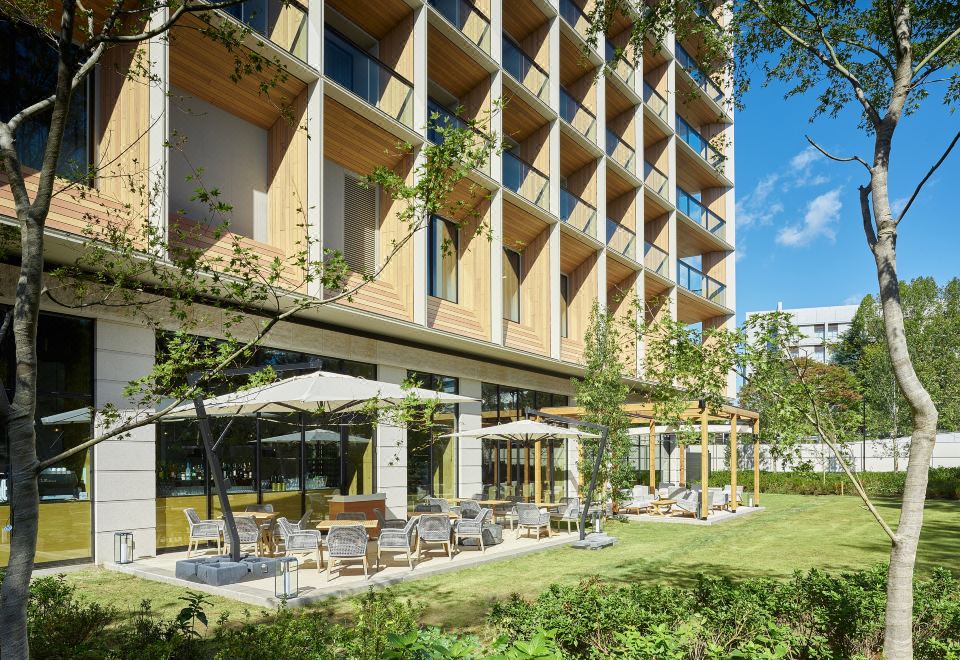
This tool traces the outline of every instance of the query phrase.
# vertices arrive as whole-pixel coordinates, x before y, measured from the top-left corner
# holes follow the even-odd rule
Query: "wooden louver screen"
[[[376,269],[376,239],[378,186],[364,187],[358,177],[345,173],[344,188],[344,257],[352,271],[364,274],[372,274]]]

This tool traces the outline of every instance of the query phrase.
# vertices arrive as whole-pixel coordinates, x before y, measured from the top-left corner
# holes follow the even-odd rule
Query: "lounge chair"
[[[381,530],[390,529],[403,529],[407,524],[407,520],[396,518],[385,518],[383,511],[375,507],[374,512],[379,522]]]
[[[458,545],[461,538],[475,538],[479,539],[479,545],[482,553],[486,553],[483,540],[483,528],[485,519],[491,514],[491,509],[485,508],[480,508],[476,515],[470,518],[462,518],[456,522],[454,529],[454,542]]]
[[[736,491],[736,499],[738,506],[743,504],[744,485],[738,485]],[[728,499],[728,506],[732,499],[730,496],[731,492],[731,486],[732,485],[728,484],[723,487],[723,492],[727,495]]]
[[[436,544],[446,549],[449,558],[452,559],[451,535],[451,528],[450,519],[446,513],[439,514],[426,514],[421,516],[418,527],[417,556],[419,561],[425,545],[430,544]]]
[[[579,531],[580,519],[580,506],[578,498],[566,498],[569,500],[563,506],[559,514],[552,515],[551,519],[558,522],[558,528],[560,523],[567,521],[568,533],[572,532],[572,525],[575,521]]]
[[[530,503],[518,502],[516,506],[517,514],[517,537],[518,539],[522,530],[535,530],[537,533],[537,539],[539,542],[541,529],[546,529],[548,538],[551,536],[550,515],[545,509],[540,509],[536,504]]]
[[[284,556],[303,554],[314,556],[318,574],[322,569],[323,554],[321,533],[317,530],[301,529],[298,524],[291,523],[286,517],[279,517],[276,522],[277,534],[275,535],[284,546]]]
[[[656,496],[650,493],[648,487],[639,485],[635,485],[631,491],[629,499],[619,507],[626,513],[633,509],[638,515],[646,511],[649,506],[650,502],[657,498]]]
[[[722,510],[727,508],[729,503],[728,496],[721,488],[710,488],[708,493],[709,497],[709,504],[710,510]]]
[[[339,525],[331,528],[327,538],[328,555],[327,570],[327,581],[330,581],[333,569],[339,564],[341,570],[346,561],[361,561],[365,578],[369,578],[367,554],[368,533],[364,527],[359,525]]]
[[[382,529],[377,541],[377,571],[379,569],[382,552],[401,553],[406,553],[410,570],[414,569],[413,559],[416,543],[415,538],[420,516],[415,516],[406,521],[402,528],[386,528]]]
[[[185,508],[184,512],[188,521],[189,531],[189,539],[187,551],[187,557],[191,557],[191,551],[196,550],[200,541],[216,541],[217,545],[217,555],[221,554],[223,525],[223,521],[217,520],[201,520],[194,508]]]
[[[700,496],[698,492],[694,490],[689,490],[675,498],[669,498],[676,500],[675,507],[686,514],[689,514],[696,518],[698,514],[700,500]]]

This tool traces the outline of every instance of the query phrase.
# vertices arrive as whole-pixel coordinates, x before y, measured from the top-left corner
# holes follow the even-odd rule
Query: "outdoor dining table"
[[[323,532],[328,532],[333,526],[362,526],[368,530],[377,530],[379,523],[377,520],[341,520],[329,519],[325,520],[319,521],[316,526],[317,529]]]

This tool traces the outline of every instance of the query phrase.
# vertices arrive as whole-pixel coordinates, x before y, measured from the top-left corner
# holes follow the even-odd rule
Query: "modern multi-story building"
[[[776,311],[790,314],[793,324],[797,326],[802,336],[797,344],[786,347],[792,356],[809,358],[824,363],[831,360],[832,346],[839,342],[842,335],[848,330],[859,307],[858,305],[848,305],[784,309],[782,303],[778,302]],[[746,312],[747,319],[756,315],[770,313],[774,310],[764,312]]]
[[[418,152],[435,137],[427,127],[431,115],[483,118],[501,98],[505,107],[490,115],[491,127],[510,147],[463,183],[483,188],[475,220],[489,226],[491,239],[438,217],[353,299],[306,313],[276,328],[254,359],[259,365],[322,358],[324,368],[396,383],[416,371],[426,384],[478,399],[449,412],[447,424],[464,430],[520,416],[525,406],[564,405],[573,394],[570,378],[582,373],[583,337],[595,299],[620,315],[633,313],[630,294],[645,302],[647,318],[665,316],[709,328],[734,322],[735,287],[732,111],[723,93],[697,68],[697,40],[679,43],[670,37],[603,77],[604,58],[629,39],[630,16],[618,17],[600,48],[584,55],[587,14],[582,0],[335,0],[281,3],[252,0],[212,20],[248,22],[258,33],[247,45],[283,62],[290,74],[265,96],[257,73],[233,81],[235,58],[199,34],[197,18],[186,18],[170,40],[156,39],[145,46],[155,82],[147,85],[124,77],[134,51],[123,46],[109,50],[90,83],[80,90],[66,149],[74,158],[104,165],[80,201],[57,197],[47,223],[49,262],[69,260],[91,212],[132,209],[132,216],[165,232],[204,217],[187,176],[202,167],[204,183],[232,205],[231,237],[202,232],[200,242],[213,252],[235,238],[266,256],[290,254],[305,230],[320,248],[341,248],[354,271],[374,271],[401,230],[397,204],[381,191],[358,186],[357,179],[383,164],[411,177]],[[328,502],[385,493],[387,508],[400,515],[423,494],[560,497],[576,489],[576,446],[546,442],[540,452],[499,442],[441,439],[440,434],[289,416],[237,419],[221,448],[235,505],[270,502],[296,520],[306,508],[322,513]],[[195,507],[202,517],[218,515],[195,425],[181,421],[141,430],[131,439],[110,441],[43,475],[39,556],[41,562],[109,558],[114,530],[134,530],[139,555],[186,545],[184,508]],[[122,385],[149,370],[161,339],[120,309],[93,307],[69,312],[46,300],[40,326],[41,450],[47,455],[84,438],[90,430],[90,415],[63,413],[111,403],[127,407]],[[44,55],[28,34],[3,23],[3,44]],[[145,172],[151,176],[150,195],[110,173]],[[2,265],[2,301],[11,302],[17,268]],[[635,383],[641,383],[642,345],[628,345]],[[0,187],[0,215],[14,217],[9,187]],[[280,96],[292,102],[292,123],[277,109]],[[413,145],[414,156],[396,156],[398,141]],[[7,388],[13,383],[9,356],[2,372]],[[453,244],[453,257],[444,256],[439,243]],[[0,481],[5,477],[5,455],[0,451]],[[8,535],[0,541],[0,564]]]

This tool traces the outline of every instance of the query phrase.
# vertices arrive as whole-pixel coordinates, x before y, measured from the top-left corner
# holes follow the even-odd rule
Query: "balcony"
[[[582,104],[575,99],[562,87],[560,89],[560,117],[578,132],[583,135],[592,142],[596,143],[596,116]]]
[[[665,122],[667,122],[668,108],[668,102],[648,83],[644,80],[643,87],[643,98],[644,102],[654,113],[658,117]]]
[[[607,128],[606,133],[606,151],[607,155],[622,166],[628,171],[633,172],[633,166],[635,154],[635,150],[611,130]]]
[[[222,10],[287,52],[303,61],[307,59],[307,8],[294,0],[288,3],[274,2],[270,0],[247,0],[238,4],[226,7]]]
[[[329,26],[325,28],[325,63],[324,72],[326,77],[340,85],[382,112],[410,128],[413,128],[413,85],[382,62],[365,51]]]
[[[546,71],[530,58],[508,35],[503,34],[503,69],[518,82],[543,101],[548,102],[549,89],[548,85],[549,77]]]
[[[606,39],[605,46],[605,59],[608,64],[615,61],[616,63],[612,70],[628,87],[633,88],[634,68],[630,66],[624,57],[618,57],[617,52],[617,47],[610,41]]]
[[[677,264],[677,283],[683,288],[716,304],[726,307],[725,298],[725,285],[705,274],[700,270],[688,264],[679,258]]]
[[[611,218],[607,218],[607,246],[611,249],[636,262],[636,233],[628,228],[618,223]]]
[[[588,17],[580,6],[573,0],[560,0],[560,15],[573,29],[581,35],[585,36],[589,29],[590,22]]]
[[[719,105],[724,101],[724,93],[702,70],[694,59],[680,44],[676,44],[676,60],[697,86],[706,96]]]
[[[644,266],[646,270],[661,276],[665,278],[669,278],[668,265],[669,256],[667,252],[661,248],[645,240],[644,245]]]
[[[545,210],[549,210],[548,187],[549,180],[547,176],[532,165],[524,161],[510,151],[504,151],[503,156],[503,182],[504,186]]]
[[[668,200],[668,179],[667,175],[655,166],[645,160],[644,163],[644,181],[645,185],[665,201]]]
[[[725,221],[704,205],[692,195],[677,186],[677,210],[713,235],[720,239],[725,241]]]
[[[437,127],[450,127],[469,130],[476,134],[481,139],[486,139],[479,131],[433,98],[428,98],[428,120],[427,137],[429,141],[435,144],[442,144],[444,137]],[[490,159],[488,157],[480,170],[489,176]]]
[[[560,195],[560,219],[564,222],[593,238],[597,238],[596,223],[597,208],[570,192],[565,188],[561,188]]]
[[[676,131],[678,136],[695,152],[707,163],[723,176],[725,156],[695,129],[679,115],[676,115],[677,125]]]
[[[490,26],[489,18],[479,11],[475,5],[468,0],[429,0],[429,4],[470,41],[476,45],[484,52],[489,55],[491,51]]]

